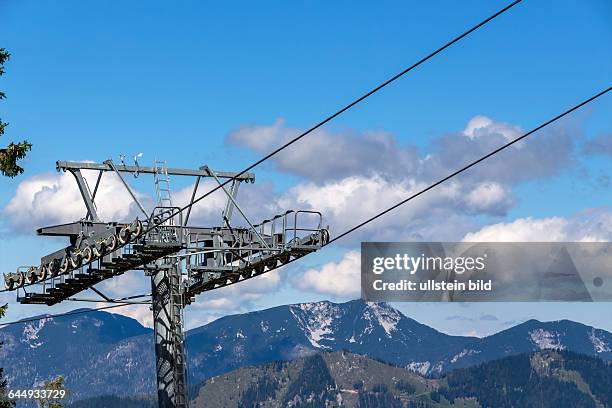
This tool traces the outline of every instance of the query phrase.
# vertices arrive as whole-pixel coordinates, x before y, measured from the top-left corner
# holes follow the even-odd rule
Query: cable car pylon
[[[15,290],[19,303],[54,305],[90,289],[100,297],[100,301],[121,302],[102,293],[95,285],[129,271],[140,270],[151,279],[158,397],[159,408],[186,408],[188,404],[184,328],[184,310],[199,294],[243,281],[275,269],[295,259],[316,251],[329,242],[329,230],[323,225],[321,212],[309,210],[290,210],[254,224],[238,204],[237,195],[241,183],[255,183],[255,174],[216,171],[206,166],[194,169],[167,168],[165,162],[156,160],[153,167],[140,166],[137,155],[133,166],[107,160],[102,163],[57,161],[57,171],[70,172],[74,177],[86,209],[84,218],[70,223],[43,227],[36,231],[39,236],[68,237],[69,245],[42,258],[39,264],[20,268],[4,275],[6,289]],[[227,199],[218,226],[189,226],[192,204],[185,215],[171,203],[170,176],[196,178],[191,199],[193,203],[201,178],[212,178],[219,184]],[[128,223],[115,220],[101,220],[95,200],[104,175],[107,171],[116,175],[143,216]],[[158,204],[149,213],[125,179],[124,174],[152,175]],[[92,191],[82,171],[96,172],[96,182]],[[239,213],[245,224],[240,226],[232,222],[234,210]],[[231,180],[226,189],[222,184],[222,179]]]

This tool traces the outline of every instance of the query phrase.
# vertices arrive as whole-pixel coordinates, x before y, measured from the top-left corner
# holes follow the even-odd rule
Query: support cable
[[[323,246],[325,247],[386,214],[441,184],[473,167],[518,142],[524,139],[543,128],[548,126],[578,109],[611,91],[612,87],[611,86],[578,104],[549,120],[534,128],[528,132],[518,137],[474,161],[412,195],[364,221],[352,227],[340,234]],[[37,321],[47,318],[86,313],[101,310],[127,306],[130,304],[116,304],[118,305],[107,306],[94,309],[80,310],[59,314],[4,323],[0,323],[0,327],[5,327],[11,325],[32,321]],[[294,258],[285,264],[291,263],[302,258]],[[142,295],[137,296],[142,298]]]
[[[527,132],[483,156],[477,159],[430,185],[379,213],[339,234],[329,241],[324,246],[328,245],[338,240],[395,209],[432,189],[471,168],[529,136],[534,133],[564,117],[605,94],[610,91],[612,87],[609,87],[602,91],[578,104]]]
[[[44,320],[42,319],[54,318],[73,315],[84,314],[93,312],[98,311],[128,306],[132,305],[129,303],[123,303],[91,309],[84,309],[71,311],[69,312],[43,316],[41,317],[30,318],[14,321],[3,323],[0,322],[0,327],[6,327],[12,325],[30,322]]]
[[[234,181],[239,177],[298,141],[359,103],[371,96],[417,67],[443,51],[470,34],[485,25],[521,2],[523,0],[516,0],[448,42],[415,63],[342,108],[309,129],[268,154],[227,180],[201,196],[194,200],[197,189],[197,184],[193,192],[190,203],[172,213],[158,222],[148,226],[143,232],[143,235],[153,230],[161,225],[165,222],[188,209],[187,221],[191,212],[191,208],[197,203],[210,195],[219,189]],[[111,159],[104,162],[117,174],[139,208],[145,215],[145,220],[148,215],[130,188],[120,174]],[[0,290],[0,293],[8,291],[8,289]],[[122,164],[125,166],[122,159]]]
[[[184,211],[229,183],[280,152],[337,117],[398,79],[451,46],[512,8],[524,0],[516,0],[508,5],[443,45],[404,70],[395,75],[345,106],[307,130],[258,160],[240,172],[191,202],[165,218],[158,223],[148,227],[143,233],[148,232]]]
[[[118,302],[120,301],[107,300],[109,301],[93,299],[75,298],[67,298],[63,301],[78,302],[93,303],[114,304],[118,304],[145,305],[152,305],[152,302],[148,301],[124,301]]]

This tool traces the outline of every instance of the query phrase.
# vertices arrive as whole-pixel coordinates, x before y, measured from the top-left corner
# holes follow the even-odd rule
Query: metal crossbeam
[[[73,169],[95,170],[102,171],[114,171],[108,164],[104,164],[85,162],[57,161],[55,166],[59,172],[61,170],[65,171]],[[235,172],[215,171],[216,177],[228,179],[232,178],[238,180],[251,182],[255,182],[255,174],[248,172],[241,174]],[[207,171],[196,169],[198,170],[174,168],[167,168],[168,175],[187,176],[192,176],[211,177]],[[122,164],[115,166],[119,172],[124,172],[146,174],[154,174],[156,170],[151,166],[130,166]]]

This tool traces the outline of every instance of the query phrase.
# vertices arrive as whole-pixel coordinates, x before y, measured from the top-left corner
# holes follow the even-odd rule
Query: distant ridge
[[[572,407],[612,407],[612,366],[599,359],[565,351],[544,350],[536,352],[514,355],[465,369],[457,369],[438,379],[427,379],[406,369],[393,366],[362,356],[346,352],[321,353],[287,362],[276,362],[246,367],[206,380],[191,404],[193,408],[267,407],[328,407],[390,408],[493,407],[499,408],[524,407],[553,408]]]
[[[224,317],[187,333],[190,383],[196,384],[208,378],[248,365],[254,365],[281,360],[292,360],[318,353],[344,350],[408,368],[422,375],[437,376],[457,368],[466,367],[512,355],[547,349],[568,350],[612,361],[612,333],[570,321],[542,322],[531,320],[485,338],[447,335],[407,317],[389,305],[354,300],[345,303],[319,302],[280,306],[264,310]],[[152,331],[129,317],[98,311],[90,313],[18,324],[0,329],[0,340],[5,344],[0,350],[0,362],[12,387],[24,387],[41,384],[60,373],[66,377],[67,384],[77,399],[101,395],[131,396],[153,394],[155,389]]]

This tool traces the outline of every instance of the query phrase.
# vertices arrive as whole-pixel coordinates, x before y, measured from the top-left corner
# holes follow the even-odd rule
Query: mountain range
[[[465,369],[457,369],[438,379],[425,378],[407,369],[393,366],[362,356],[342,351],[316,354],[296,360],[244,367],[209,379],[200,387],[198,395],[190,405],[195,408],[243,408],[320,407],[391,408],[486,407],[507,408],[524,407],[557,408],[566,407],[599,408],[612,406],[612,365],[596,358],[565,351],[545,350],[532,353],[514,355]]]
[[[355,300],[345,303],[319,302],[280,306],[260,311],[223,317],[206,325],[187,332],[187,353],[190,383],[194,385],[213,377],[249,365],[304,358],[321,352],[345,351],[366,356],[431,377],[440,376],[454,369],[467,367],[513,355],[547,349],[566,350],[596,357],[607,361],[612,360],[612,333],[571,321],[542,322],[531,320],[485,338],[447,335],[407,317],[389,305]],[[36,322],[25,322],[0,329],[0,363],[12,388],[40,385],[55,375],[63,374],[75,400],[105,394],[120,396],[155,394],[153,342],[152,330],[125,316],[98,311],[55,318],[48,317]]]

